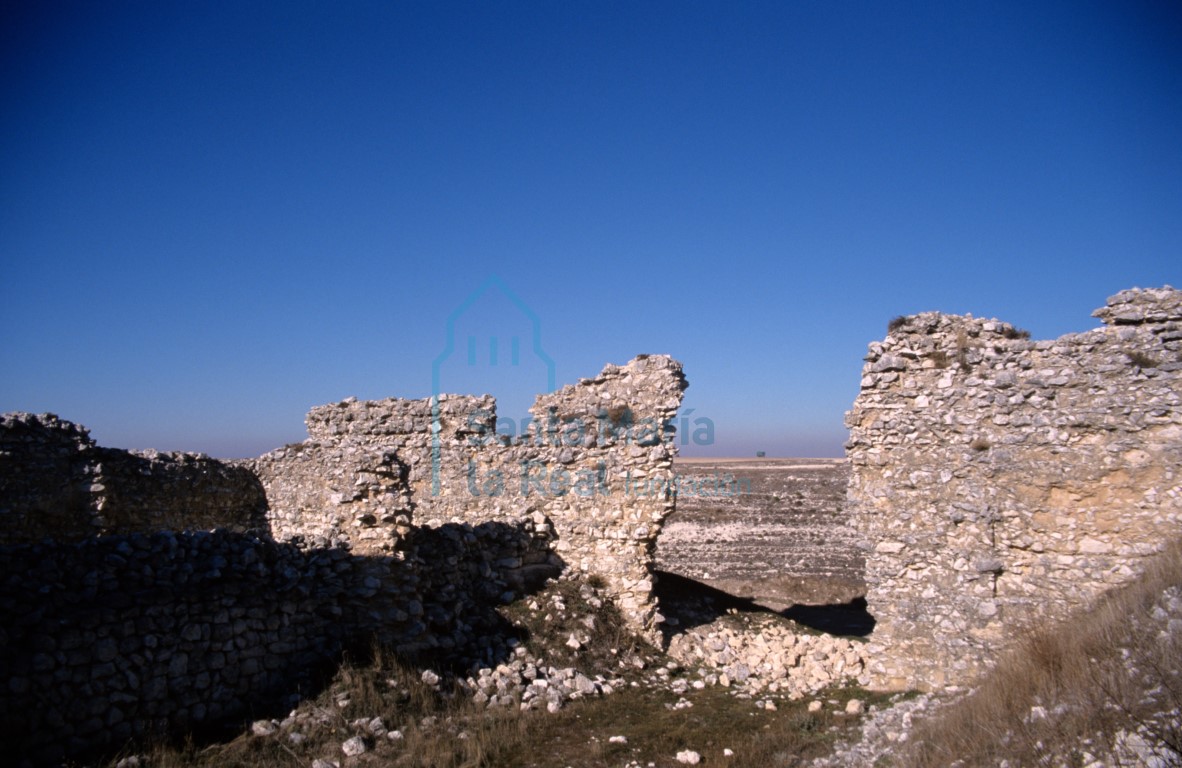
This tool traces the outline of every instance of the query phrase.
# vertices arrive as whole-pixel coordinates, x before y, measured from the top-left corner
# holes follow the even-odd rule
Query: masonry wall
[[[94,480],[93,457],[94,443],[86,429],[48,413],[38,416],[25,413],[0,414],[0,543],[32,541],[52,536],[75,539],[97,534],[103,529],[91,488]]]
[[[1142,561],[1182,529],[1182,294],[1171,288],[1120,292],[1094,313],[1105,327],[1048,341],[1031,341],[1005,322],[927,312],[899,320],[884,340],[870,345],[859,394],[846,420],[851,432],[847,450],[852,469],[848,498],[850,512],[867,546],[868,605],[877,622],[868,651],[867,683],[880,687],[935,687],[972,680],[1024,626],[1058,617],[1137,575]]]
[[[442,650],[459,660],[486,656],[486,641],[500,621],[493,609],[505,592],[524,587],[507,564],[547,553],[549,540],[522,526],[489,523],[479,526],[450,525],[414,533],[404,559],[358,556],[343,548],[307,549],[229,531],[112,535],[71,543],[46,542],[0,547],[0,741],[10,753],[42,765],[122,745],[128,738],[173,733],[290,708],[292,694],[314,690],[316,673],[338,660],[345,647],[364,647],[376,637],[414,660]]]
[[[10,414],[0,417],[0,682],[0,743],[40,764],[119,746],[128,738],[213,725],[285,704],[320,665],[335,661],[347,644],[377,639],[410,658],[496,663],[497,605],[535,588],[564,569],[603,575],[638,628],[656,636],[650,567],[660,521],[673,509],[672,422],[686,384],[679,364],[666,357],[643,357],[537,399],[535,433],[514,442],[497,436],[492,398],[447,396],[435,401],[347,401],[313,409],[308,417],[310,439],[248,462],[223,462],[200,455],[126,451],[97,447],[84,428],[49,415]]]
[[[192,453],[133,452],[96,446],[85,428],[49,414],[12,413],[0,415],[0,545],[49,539],[75,541],[95,535],[166,530],[206,530],[218,527],[241,531],[264,530],[266,502],[262,486],[250,469]]]
[[[270,527],[278,540],[302,537],[326,545],[347,542],[360,553],[395,553],[411,527],[525,518],[555,531],[555,554],[574,572],[603,576],[624,613],[638,629],[655,637],[656,610],[651,579],[653,553],[662,520],[674,509],[673,458],[676,452],[672,426],[686,383],[680,364],[666,356],[641,356],[623,366],[609,365],[596,377],[536,398],[530,432],[512,441],[496,433],[495,401],[489,397],[442,395],[439,399],[362,401],[349,400],[312,409],[307,418],[309,440],[265,455],[251,464],[266,489]]]

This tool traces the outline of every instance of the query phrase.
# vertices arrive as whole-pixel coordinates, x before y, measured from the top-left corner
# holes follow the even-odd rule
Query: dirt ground
[[[846,604],[865,595],[863,552],[857,548],[855,531],[848,527],[844,511],[848,468],[843,459],[677,459],[676,468],[680,479],[676,513],[667,519],[657,543],[657,567],[661,571],[703,583],[734,596],[750,599],[775,611],[813,606]]]

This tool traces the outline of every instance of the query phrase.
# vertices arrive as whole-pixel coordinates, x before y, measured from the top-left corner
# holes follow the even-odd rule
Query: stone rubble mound
[[[745,625],[728,617],[674,636],[667,652],[687,668],[695,670],[700,680],[708,685],[721,685],[752,696],[771,694],[797,699],[844,680],[858,678],[864,667],[864,642],[835,636],[797,631],[791,626],[768,618],[756,619]]]

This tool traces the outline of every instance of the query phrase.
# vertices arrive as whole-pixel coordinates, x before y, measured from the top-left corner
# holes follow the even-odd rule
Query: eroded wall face
[[[0,741],[14,753],[41,765],[58,765],[65,758],[118,747],[129,739],[175,734],[290,704],[290,694],[316,688],[316,673],[338,661],[344,648],[364,651],[373,637],[411,658],[443,650],[460,658],[481,658],[502,620],[494,610],[502,593],[522,590],[519,570],[501,565],[546,557],[551,541],[517,527],[490,523],[478,526],[453,525],[415,531],[405,560],[359,556],[341,548],[308,549],[230,530],[118,534],[81,540],[0,546]]]
[[[660,521],[673,509],[673,420],[686,384],[679,363],[658,355],[607,368],[597,377],[537,398],[535,434],[515,443],[497,437],[492,398],[449,396],[433,401],[348,401],[311,410],[308,440],[248,462],[222,462],[199,455],[125,451],[97,447],[83,428],[49,415],[10,414],[0,418],[0,653],[0,740],[46,764],[139,737],[225,721],[261,705],[282,703],[320,662],[333,662],[348,644],[377,639],[413,659],[441,654],[498,662],[489,640],[502,620],[494,607],[529,590],[564,567],[604,577],[637,629],[656,635],[649,568]]]
[[[867,548],[868,608],[878,621],[868,651],[867,683],[881,687],[933,687],[964,682],[979,674],[1023,626],[1058,617],[1137,575],[1142,559],[1182,532],[1182,386],[1182,292],[1170,289],[1121,292],[1095,313],[1106,327],[1049,341],[1030,341],[1004,322],[928,313],[909,317],[882,341],[870,344],[859,395],[846,420],[851,433],[847,454],[853,468],[847,502]]]
[[[652,555],[661,522],[673,509],[673,423],[686,383],[679,363],[665,356],[641,356],[624,366],[609,365],[597,376],[537,398],[530,432],[514,441],[497,436],[493,398],[445,395],[436,400],[345,401],[312,409],[307,418],[309,440],[262,456],[251,465],[266,488],[271,532],[279,541],[301,536],[322,546],[346,544],[360,554],[398,554],[412,526],[493,521],[523,522],[555,535],[554,554],[565,567],[604,578],[637,629],[652,631],[657,618],[651,583]],[[553,563],[521,563],[521,567],[548,567]]]
[[[12,413],[0,415],[0,545],[33,542],[46,538],[75,542],[93,536],[131,532],[227,529],[241,532],[262,530],[266,525],[264,492],[252,470],[198,454],[122,450],[96,446],[85,428],[49,414]]]

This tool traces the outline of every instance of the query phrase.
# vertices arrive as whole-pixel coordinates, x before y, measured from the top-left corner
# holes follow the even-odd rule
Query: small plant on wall
[[[1126,352],[1126,354],[1131,364],[1139,369],[1146,368],[1155,368],[1158,364],[1156,360],[1141,351]]]
[[[963,329],[958,329],[956,336],[956,353],[958,366],[962,372],[971,372],[972,367],[968,360],[968,342],[967,335]]]

